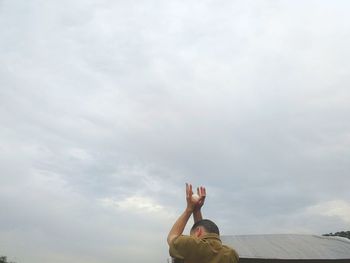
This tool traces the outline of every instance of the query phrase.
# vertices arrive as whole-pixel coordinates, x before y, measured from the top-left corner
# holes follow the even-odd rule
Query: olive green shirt
[[[169,250],[170,256],[176,259],[180,259],[184,261],[184,263],[237,263],[239,260],[237,253],[231,248],[227,246],[223,245],[218,235],[213,233],[209,233],[199,238],[192,236],[181,235],[173,240],[170,245]]]

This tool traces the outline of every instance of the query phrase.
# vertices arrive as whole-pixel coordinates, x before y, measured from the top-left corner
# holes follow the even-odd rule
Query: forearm
[[[201,209],[197,209],[193,211],[193,215],[194,223],[195,223],[203,219],[201,211]]]
[[[171,241],[182,234],[189,219],[193,211],[187,208],[186,209],[180,216],[174,224],[169,233],[167,239],[168,244],[170,245]]]

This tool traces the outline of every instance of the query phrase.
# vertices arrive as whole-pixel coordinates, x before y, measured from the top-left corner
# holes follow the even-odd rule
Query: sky
[[[217,223],[223,235],[272,234],[278,233],[321,234],[350,229],[350,121],[350,32],[349,1],[310,0],[306,1],[281,0],[252,1],[218,0],[165,1],[75,0],[46,1],[0,0],[0,210],[0,254],[18,263],[166,262],[168,255],[166,237],[173,223],[185,208],[185,182],[206,186],[207,196],[202,215]]]

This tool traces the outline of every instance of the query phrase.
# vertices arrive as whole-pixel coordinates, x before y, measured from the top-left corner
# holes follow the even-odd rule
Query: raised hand
[[[206,191],[205,187],[199,186],[201,187],[197,187],[197,193],[198,197],[194,210],[200,210],[201,208],[204,204],[206,196]]]
[[[194,210],[196,206],[199,201],[199,199],[197,199],[194,197],[193,196],[192,185],[187,183],[186,184],[186,195],[187,209],[191,211],[191,212],[194,211]]]

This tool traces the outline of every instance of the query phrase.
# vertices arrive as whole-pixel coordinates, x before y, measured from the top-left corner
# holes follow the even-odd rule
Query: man
[[[206,195],[206,189],[202,187],[197,188],[197,193],[199,197],[193,196],[192,185],[190,184],[186,184],[186,195],[187,207],[177,220],[168,234],[167,241],[169,245],[169,253],[173,258],[182,260],[186,263],[237,263],[239,259],[237,253],[230,247],[222,245],[219,234],[219,230],[215,223],[207,219],[202,220],[201,208],[204,203]],[[190,235],[182,235],[182,234],[187,223],[192,214],[195,222],[190,231]]]

